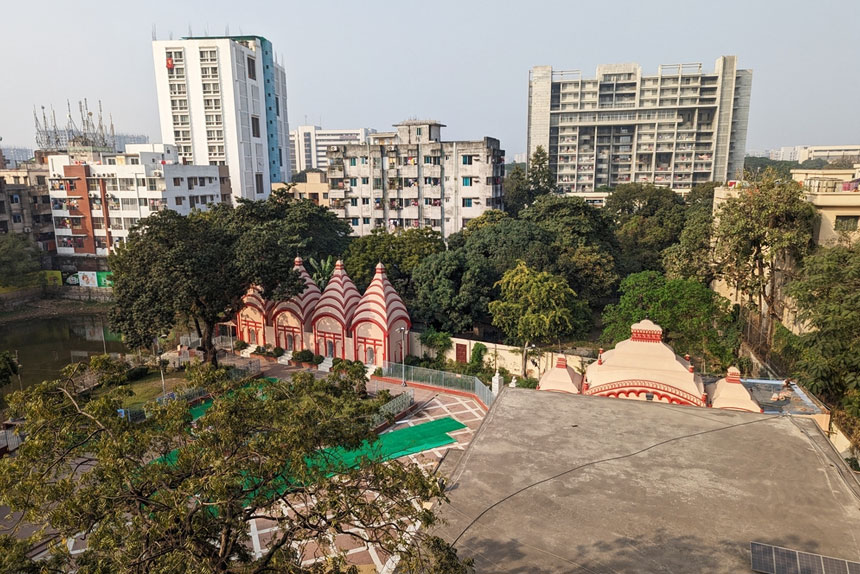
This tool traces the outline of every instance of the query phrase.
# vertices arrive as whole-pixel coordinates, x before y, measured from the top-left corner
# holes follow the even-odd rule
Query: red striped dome
[[[349,328],[356,308],[361,297],[355,285],[346,273],[342,261],[338,260],[331,278],[322,293],[313,312],[312,322],[316,323],[320,319],[325,316],[331,316],[340,322],[345,328]]]
[[[402,320],[407,323],[407,327],[411,327],[411,322],[406,308],[401,298],[389,281],[386,274],[384,265],[380,262],[376,267],[375,275],[357,306],[352,322],[354,327],[363,321],[370,321],[376,323],[387,331],[391,332],[396,321]]]
[[[294,270],[298,271],[300,276],[304,283],[305,289],[299,294],[294,296],[287,301],[282,301],[277,303],[272,310],[273,316],[283,311],[289,311],[294,315],[304,324],[309,322],[318,303],[321,297],[321,292],[318,286],[314,282],[304,267],[302,257],[296,257],[294,264]]]

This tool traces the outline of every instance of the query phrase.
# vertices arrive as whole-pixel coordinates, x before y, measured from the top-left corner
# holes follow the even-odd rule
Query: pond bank
[[[0,326],[7,324],[24,320],[37,319],[75,315],[106,315],[111,308],[111,304],[106,303],[70,300],[66,299],[39,299],[22,305],[11,311],[0,313]]]

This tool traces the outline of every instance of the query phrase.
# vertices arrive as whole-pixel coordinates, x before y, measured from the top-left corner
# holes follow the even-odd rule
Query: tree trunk
[[[522,375],[525,379],[526,375],[527,357],[527,353],[529,341],[525,341],[523,346],[522,363]]]
[[[205,322],[203,331],[202,344],[204,351],[204,362],[209,363],[216,367],[218,366],[217,355],[213,340],[215,328],[215,323]]]

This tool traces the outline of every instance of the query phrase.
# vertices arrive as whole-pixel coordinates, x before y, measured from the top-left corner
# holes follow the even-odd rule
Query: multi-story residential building
[[[548,152],[550,166],[562,191],[582,195],[599,204],[605,195],[594,191],[631,182],[646,182],[683,190],[706,181],[726,181],[742,171],[744,158],[752,74],[751,70],[738,69],[736,56],[724,56],[717,59],[714,72],[705,72],[701,64],[660,65],[657,75],[643,75],[641,67],[636,63],[598,66],[595,78],[584,78],[580,71],[555,71],[549,66],[534,67],[529,74],[528,147],[529,157],[540,145]]]
[[[327,179],[326,174],[322,172],[308,172],[304,181],[293,181],[288,184],[280,183],[273,184],[272,190],[273,192],[280,189],[285,189],[288,196],[297,199],[307,199],[318,205],[326,207],[330,207],[329,190],[329,185]]]
[[[330,185],[329,197],[332,209],[351,224],[356,235],[365,235],[379,227],[391,230],[407,227],[429,227],[440,232],[445,237],[462,229],[467,222],[489,209],[502,209],[502,180],[504,176],[504,153],[497,139],[488,137],[475,141],[441,141],[441,128],[445,126],[437,121],[410,120],[395,125],[396,131],[372,134],[367,144],[337,145],[328,147],[328,177]]]
[[[858,145],[839,145],[817,146],[797,146],[795,159],[800,162],[816,159],[822,159],[829,162],[845,158],[855,159],[860,157],[860,144]]]
[[[165,143],[176,145],[183,162],[200,165],[224,165],[229,166],[234,198],[264,199],[268,196],[272,182],[288,182],[291,171],[288,133],[286,77],[284,67],[275,60],[271,42],[260,36],[230,36],[226,37],[190,37],[179,40],[153,41],[153,50],[162,135]]]
[[[25,234],[35,242],[41,250],[49,253],[55,251],[54,232],[47,181],[48,170],[44,155],[19,164],[15,168],[0,169],[0,233],[12,232]]]
[[[231,201],[232,193],[228,167],[213,165],[192,165],[181,163],[176,146],[160,144],[127,145],[126,153],[107,153],[81,149],[50,156],[48,182],[58,256],[72,256],[78,268],[104,268],[104,259],[113,247],[123,242],[130,230],[139,220],[167,208],[187,215],[193,208],[204,209],[210,204]]]
[[[361,144],[366,143],[370,134],[376,133],[376,130],[365,128],[338,130],[334,129],[324,130],[317,126],[299,126],[294,130],[290,131],[290,143],[291,165],[294,173],[312,169],[320,169],[325,170],[328,166],[327,150],[329,146],[336,145]]]
[[[20,163],[25,162],[33,158],[34,152],[32,148],[18,147],[4,147],[0,152],[0,169],[7,168],[13,168]]]

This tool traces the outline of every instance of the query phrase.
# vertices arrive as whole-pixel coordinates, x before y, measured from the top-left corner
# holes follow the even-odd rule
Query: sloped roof
[[[696,397],[700,402],[704,393],[704,386],[699,376],[693,372],[690,363],[681,357],[677,356],[671,347],[662,341],[662,327],[647,319],[631,326],[631,338],[618,343],[614,349],[602,353],[600,359],[587,367],[586,376],[590,393],[597,387],[623,381],[649,381],[664,384]]]
[[[727,376],[717,381],[712,388],[710,397],[712,407],[721,409],[738,410],[753,412],[762,412],[761,407],[741,382],[740,377],[740,371],[735,367],[730,367],[727,372]]]
[[[384,265],[380,262],[376,267],[374,277],[357,306],[352,321],[353,326],[364,321],[370,321],[375,322],[391,331],[396,321],[405,320],[408,326],[412,325],[406,308],[401,298],[389,281],[386,274]]]
[[[298,271],[301,278],[305,285],[305,289],[299,294],[294,296],[287,301],[282,301],[277,303],[272,310],[272,314],[282,310],[288,311],[295,315],[302,323],[309,321],[318,302],[321,297],[321,292],[318,286],[314,282],[304,267],[302,257],[296,257],[294,263],[294,270]]]
[[[346,273],[342,260],[337,260],[334,272],[317,303],[312,316],[312,322],[316,322],[324,316],[331,316],[343,324],[345,328],[349,328],[356,308],[361,297],[355,285]]]
[[[555,367],[545,372],[541,378],[536,390],[564,392],[575,394],[579,394],[581,391],[582,376],[569,366],[568,367],[565,355],[559,355]]]

